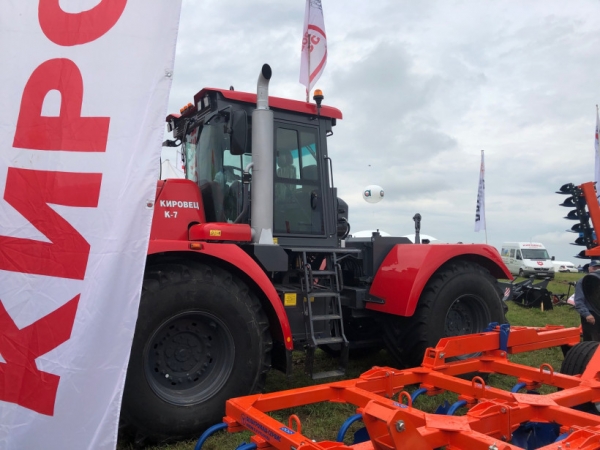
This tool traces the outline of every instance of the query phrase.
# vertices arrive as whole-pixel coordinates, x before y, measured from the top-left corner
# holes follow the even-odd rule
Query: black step
[[[343,255],[350,254],[355,254],[359,255],[363,252],[360,248],[348,247],[338,247],[334,248],[328,247],[302,247],[284,246],[280,246],[284,249],[299,253],[305,253],[332,254],[339,254]]]
[[[320,372],[312,374],[311,378],[314,380],[332,377],[345,375],[345,370],[341,369],[336,369],[338,370],[335,370]]]
[[[317,291],[312,291],[308,293],[308,297],[322,298],[329,297],[334,297],[340,294],[334,291],[323,291],[319,290]]]
[[[327,314],[323,315],[313,315],[312,318],[313,321],[330,320],[339,320],[343,317],[342,316],[337,314]]]
[[[341,337],[337,337],[333,336],[335,337],[319,338],[315,338],[315,341],[317,345],[335,344],[344,342],[344,339]]]
[[[321,270],[317,271],[312,271],[312,273],[313,277],[317,278],[320,276],[329,276],[336,275],[336,271],[326,270]]]

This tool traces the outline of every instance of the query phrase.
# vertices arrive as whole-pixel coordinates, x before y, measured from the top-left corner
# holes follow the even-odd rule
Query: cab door
[[[288,238],[325,237],[322,190],[322,160],[319,150],[319,129],[280,122],[276,122],[275,127],[274,207],[274,222],[273,233],[279,240]]]

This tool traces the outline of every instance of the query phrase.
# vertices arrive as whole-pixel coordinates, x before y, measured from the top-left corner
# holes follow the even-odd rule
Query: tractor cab
[[[252,115],[257,105],[257,95],[232,90],[204,89],[194,97],[194,103],[183,109],[180,116],[169,116],[168,122],[175,139],[181,141],[185,162],[186,178],[199,185],[207,222],[220,222],[252,224],[251,208],[272,211],[273,220],[270,226],[274,242],[286,246],[336,247],[338,243],[338,221],[341,235],[347,230],[347,207],[343,201],[337,199],[336,190],[332,185],[331,162],[327,155],[326,137],[332,134],[332,128],[342,116],[340,111],[330,107],[275,97],[268,97],[268,105],[273,114],[273,141],[270,149],[260,148],[261,152],[271,152],[270,174],[258,169],[254,162],[259,146],[252,137],[253,123]],[[272,190],[256,196],[250,195],[258,177],[269,179]]]

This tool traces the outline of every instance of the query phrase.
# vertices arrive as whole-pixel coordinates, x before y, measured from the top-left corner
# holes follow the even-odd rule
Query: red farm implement
[[[247,396],[228,400],[224,422],[210,429],[199,439],[196,449],[200,449],[208,437],[218,429],[226,429],[230,432],[248,430],[253,433],[250,443],[240,445],[238,449],[334,450],[455,449],[515,450],[520,448],[535,449],[600,449],[600,416],[583,410],[585,406],[597,413],[594,404],[600,402],[600,353],[594,353],[598,343],[585,342],[580,344],[580,329],[555,326],[537,328],[501,326],[485,333],[442,339],[436,347],[427,350],[421,366],[413,369],[399,370],[387,367],[375,367],[355,379],[272,393]],[[292,414],[285,424],[274,419],[270,413],[322,402],[346,403],[356,407],[356,414],[341,425],[336,441],[317,441],[303,434],[300,419]],[[507,355],[562,345],[575,345],[566,357],[571,372],[581,371],[582,375],[569,375],[556,372],[548,363],[536,368],[512,363]],[[453,405],[439,408],[435,413],[426,413],[412,406],[419,395],[434,397],[445,392],[453,392],[459,396]],[[516,377],[516,382],[510,392],[486,384],[486,373]],[[353,444],[344,443],[344,436],[351,423],[361,420],[365,428],[356,432]],[[536,391],[544,385],[556,387],[556,391],[542,396]],[[460,416],[454,415],[459,408],[467,412]],[[468,380],[466,374],[479,374]],[[460,355],[473,355],[465,358]]]

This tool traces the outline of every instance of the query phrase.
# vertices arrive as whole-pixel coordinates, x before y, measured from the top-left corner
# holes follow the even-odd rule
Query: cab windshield
[[[221,116],[217,116],[204,125],[197,128],[187,135],[185,147],[186,155],[186,177],[198,184],[201,191],[207,222],[234,222],[241,213],[243,206],[242,173],[244,167],[251,162],[251,154],[237,155],[232,155],[230,149],[230,134],[225,132],[226,119]]]
[[[523,259],[544,260],[549,260],[550,258],[548,253],[546,249],[523,249],[521,250]]]

